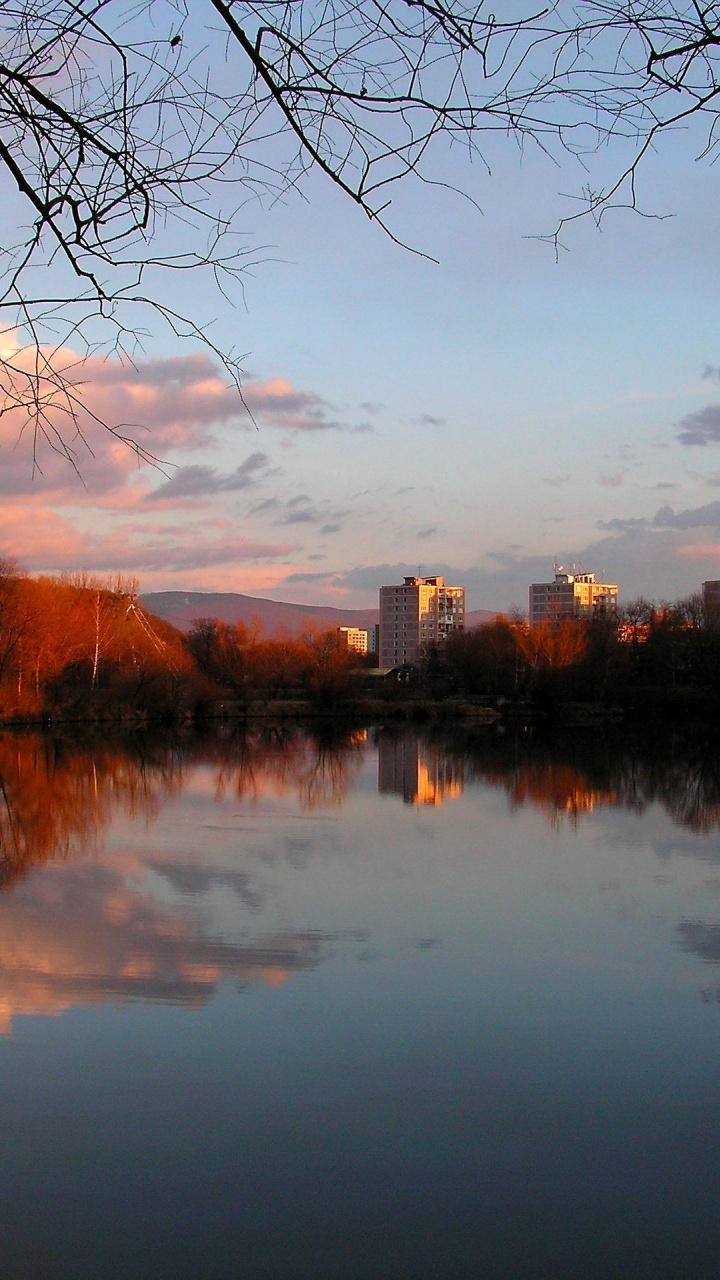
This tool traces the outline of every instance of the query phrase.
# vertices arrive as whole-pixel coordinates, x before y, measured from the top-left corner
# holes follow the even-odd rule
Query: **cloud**
[[[250,509],[250,514],[255,515],[262,514],[280,508],[281,504],[280,500],[276,497],[270,497],[254,505]]]
[[[720,529],[720,501],[716,501],[694,509],[688,509],[677,513],[668,505],[661,507],[656,513],[652,523],[655,528],[666,528],[682,530],[709,527]]]
[[[268,425],[301,432],[344,429],[343,424],[330,415],[330,404],[317,394],[296,389],[284,378],[279,377],[266,381],[249,382],[243,389],[243,400],[254,416]]]
[[[14,507],[0,508],[0,551],[5,555],[18,558],[23,568],[30,571],[55,573],[84,569],[103,573],[120,572],[178,573],[224,565],[247,564],[288,558],[294,547],[288,542],[266,542],[237,536],[232,525],[221,520],[191,527],[130,523],[103,533],[80,531],[57,513]]]
[[[136,442],[140,449],[161,460],[177,450],[193,451],[214,446],[218,429],[252,430],[253,423],[300,432],[346,428],[334,416],[328,403],[316,393],[296,388],[284,378],[250,381],[240,390],[207,353],[132,362],[92,355],[84,358],[66,347],[54,350],[16,345],[0,376],[0,448],[4,465],[0,477],[0,494],[53,492],[69,487],[78,492],[78,469],[90,493],[101,493],[122,485],[138,463],[138,456],[124,441]],[[170,479],[163,497],[192,495],[203,482],[209,485],[208,493],[242,487],[243,474],[220,478],[210,469]],[[44,361],[45,379],[41,387],[47,435],[36,436],[29,415],[10,398],[29,399],[36,360]]]
[[[698,590],[702,577],[716,577],[720,547],[704,545],[696,558],[689,550],[688,533],[676,529],[660,528],[643,519],[614,522],[607,535],[589,544],[553,547],[550,553],[528,554],[508,546],[485,555],[480,563],[466,565],[439,561],[424,565],[424,572],[443,575],[447,583],[466,587],[468,608],[506,611],[515,608],[526,611],[530,583],[552,580],[554,558],[566,565],[576,563],[608,582],[619,584],[621,600],[641,595],[656,599],[680,598]],[[358,607],[377,604],[377,593],[381,585],[401,583],[404,576],[417,574],[417,563],[397,562],[332,569],[291,571],[279,586],[280,596],[286,598],[285,585],[307,591],[306,599],[324,599]]]
[[[194,465],[182,467],[166,482],[144,497],[146,502],[187,497],[196,498],[205,497],[224,492],[242,491],[256,484],[262,475],[267,473],[268,457],[265,453],[257,452],[249,456],[235,471],[225,475],[218,473],[215,468],[205,465]]]
[[[418,531],[416,536],[422,539],[429,538],[438,532],[438,526],[429,526]]]
[[[651,520],[644,517],[616,518],[606,521],[599,520],[596,526],[606,532],[618,534],[628,534],[655,529],[691,530],[697,528],[720,528],[720,500],[697,508],[676,512],[669,504],[659,508]]]
[[[314,524],[318,522],[321,517],[315,510],[302,508],[288,513],[277,523],[283,525],[306,524]]]
[[[430,426],[441,427],[445,425],[446,420],[442,417],[436,416],[428,413],[424,413],[416,420],[419,425],[424,426]]]
[[[562,475],[548,476],[543,478],[543,483],[549,486],[556,487],[560,487],[569,483],[571,479],[571,474],[564,474]]]
[[[649,528],[650,522],[645,518],[614,518],[607,521],[597,520],[597,526],[598,528],[611,533],[625,534],[632,533]]]
[[[678,438],[681,444],[688,446],[704,446],[710,443],[720,443],[720,404],[712,403],[704,408],[683,418],[678,425],[679,429]]]
[[[606,487],[618,487],[622,485],[624,481],[624,473],[609,474],[601,474],[599,477],[599,483]]]
[[[720,559],[720,544],[708,543],[702,543],[679,548],[678,555],[684,559],[690,561],[702,561],[711,562]]]

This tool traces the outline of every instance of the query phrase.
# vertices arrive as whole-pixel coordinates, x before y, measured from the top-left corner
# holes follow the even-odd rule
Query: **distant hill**
[[[479,610],[467,611],[466,616],[466,629],[470,630],[494,621],[497,616],[497,611],[485,610]]]
[[[228,623],[242,622],[249,626],[256,619],[263,635],[270,637],[282,630],[294,636],[309,628],[323,630],[341,626],[371,627],[378,622],[378,609],[352,609],[284,603],[237,593],[223,593],[169,591],[146,593],[139,598],[142,606],[156,616],[166,620],[182,631],[188,631],[195,619],[202,617],[216,618]],[[467,627],[473,627],[492,620],[496,613],[486,610],[478,610],[467,613]]]
[[[358,610],[284,603],[237,593],[218,593],[169,591],[148,593],[141,596],[140,601],[143,607],[155,615],[166,620],[182,631],[188,631],[194,620],[203,617],[213,617],[232,624],[242,622],[249,626],[256,619],[264,636],[273,636],[280,630],[295,635],[309,628],[325,630],[339,626],[355,626],[367,629],[378,621],[378,609]]]

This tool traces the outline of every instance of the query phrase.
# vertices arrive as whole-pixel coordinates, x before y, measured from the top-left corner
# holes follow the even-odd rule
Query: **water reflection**
[[[205,934],[199,913],[155,903],[145,894],[128,886],[120,873],[101,865],[51,869],[0,902],[0,1034],[9,1034],[15,1014],[59,1014],[75,1004],[137,999],[190,1006],[204,1005],[223,979],[232,978],[241,989],[258,982],[277,986],[292,973],[313,967],[318,961],[321,938],[318,934],[288,934],[235,941]]]
[[[106,740],[81,745],[43,735],[0,734],[0,886],[8,888],[33,866],[48,860],[70,859],[101,844],[104,831],[117,813],[154,822],[168,799],[181,793],[190,771],[202,766],[211,772],[208,786],[215,798],[255,806],[284,797],[294,797],[302,813],[342,807],[353,793],[366,752],[377,751],[377,792],[401,797],[405,804],[435,807],[460,798],[467,787],[481,783],[506,791],[511,808],[534,807],[544,812],[552,826],[577,823],[600,808],[618,807],[641,813],[659,803],[678,825],[700,834],[720,830],[720,750],[671,738],[644,744],[616,735],[606,738],[578,734],[547,741],[525,733],[504,736],[491,731],[461,736],[419,731],[356,731],[328,737],[287,726],[186,741],[143,739],[110,745]],[[192,867],[173,870],[176,887],[192,892],[206,872]]]
[[[720,829],[720,769],[714,752],[680,750],[676,740],[647,749],[620,737],[608,740],[577,735],[549,743],[521,734],[505,737],[492,732],[460,737],[420,731],[358,731],[338,737],[317,736],[292,726],[184,742],[163,739],[78,745],[39,735],[0,736],[0,876],[5,893],[0,897],[0,1032],[9,1032],[15,1014],[62,1012],[75,1003],[141,1000],[200,1007],[229,978],[241,989],[259,983],[277,987],[293,973],[318,966],[325,944],[338,940],[334,931],[271,926],[273,886],[258,873],[281,853],[287,865],[302,869],[316,850],[317,839],[294,827],[265,835],[268,817],[280,805],[296,805],[300,815],[326,814],[348,804],[360,783],[362,767],[375,759],[378,794],[402,798],[404,805],[436,808],[480,785],[506,792],[510,811],[529,807],[545,813],[550,828],[573,827],[599,810],[622,808],[638,814],[659,803],[677,823],[697,833]],[[191,809],[202,795],[211,807],[239,803],[242,815],[263,810],[263,822],[248,840],[237,820],[204,822],[202,847],[137,850],[128,846],[100,858],[105,836],[118,817],[161,833],[167,825],[168,804],[180,804],[187,789]],[[706,963],[720,963],[720,924],[689,917],[676,926],[679,947]]]
[[[647,743],[590,733],[548,741],[524,734],[375,731],[332,736],[284,727],[179,742],[170,738],[79,745],[37,736],[1,736],[0,1079],[3,1088],[0,1271],[13,1279],[197,1276],[218,1280],[237,1274],[315,1280],[451,1276],[456,1280],[626,1280],[626,1276],[715,1275],[718,1249],[720,982],[720,876],[707,865],[720,858],[720,788],[715,752],[674,737]],[[28,1239],[43,1249],[27,1262]]]
[[[418,732],[407,731],[401,734],[381,733],[378,742],[378,789],[380,793],[401,795],[405,804],[441,805],[443,801],[459,797],[464,790],[464,762],[462,757],[452,756],[442,745],[422,738]]]

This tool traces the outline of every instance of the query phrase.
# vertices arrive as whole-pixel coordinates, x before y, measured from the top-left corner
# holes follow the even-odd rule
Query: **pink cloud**
[[[285,379],[278,377],[267,381],[249,382],[243,389],[244,401],[255,417],[268,424],[296,431],[314,431],[341,428],[341,423],[329,417],[330,405],[317,394],[296,389]]]
[[[0,481],[0,493],[47,493],[80,488],[70,460],[74,461],[89,493],[107,492],[124,484],[138,460],[131,449],[109,431],[103,430],[103,423],[156,457],[167,457],[175,451],[193,451],[214,447],[216,430],[226,426],[251,431],[254,422],[299,433],[340,427],[330,414],[330,406],[318,394],[296,388],[284,378],[248,382],[241,392],[206,352],[168,359],[149,359],[132,364],[98,356],[81,357],[67,347],[51,350],[13,344],[7,339],[0,353],[0,448],[5,466]],[[29,403],[38,367],[45,433],[38,433],[31,414],[17,402]],[[215,477],[217,487],[237,488],[237,481]],[[66,392],[58,382],[64,378]]]
[[[706,559],[711,560],[720,560],[720,544],[709,544],[705,543],[681,547],[677,548],[677,555],[687,560],[694,561],[698,561]]]
[[[180,574],[262,561],[282,560],[286,562],[293,545],[285,542],[263,542],[238,536],[230,524],[219,531],[215,521],[209,532],[203,526],[169,527],[161,525],[128,524],[102,533],[78,530],[67,520],[52,511],[0,506],[0,553],[17,560],[21,567],[32,572],[60,572],[84,569],[105,573],[117,572]]]

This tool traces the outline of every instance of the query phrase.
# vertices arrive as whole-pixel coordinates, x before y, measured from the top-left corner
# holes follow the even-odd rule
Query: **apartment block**
[[[531,584],[529,591],[529,617],[530,627],[546,623],[553,625],[563,620],[575,618],[588,618],[601,611],[614,611],[617,607],[618,585],[596,582],[595,574],[573,567],[572,572],[566,572],[562,565],[556,565],[553,582]]]
[[[446,585],[442,576],[427,577],[407,577],[399,586],[383,586],[380,590],[379,666],[390,668],[415,663],[427,655],[432,646],[443,644],[452,633],[464,630],[465,612],[465,588]]]
[[[709,580],[702,583],[702,593],[704,613],[706,622],[716,625],[720,623],[720,580]]]
[[[348,627],[337,627],[337,633],[338,641],[342,647],[360,654],[365,654],[369,652],[369,634],[367,630],[358,628]]]

